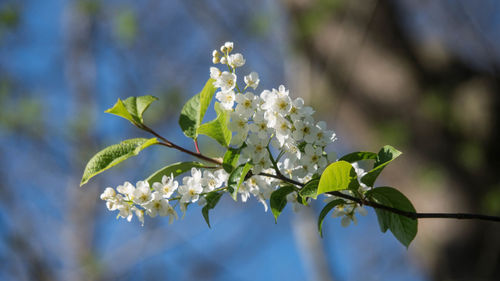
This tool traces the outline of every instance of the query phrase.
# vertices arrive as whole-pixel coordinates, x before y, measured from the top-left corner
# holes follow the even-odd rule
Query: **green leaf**
[[[164,167],[158,170],[151,175],[146,179],[150,185],[151,186],[156,182],[161,182],[163,176],[167,176],[168,177],[172,175],[175,177],[186,172],[191,170],[191,168],[201,168],[205,166],[201,163],[197,162],[179,162]]]
[[[285,206],[286,206],[287,202],[286,196],[292,192],[296,190],[295,189],[294,187],[290,185],[286,185],[276,190],[272,193],[271,192],[270,201],[271,210],[273,214],[275,219],[275,223],[277,223],[277,219],[280,215]]]
[[[353,189],[358,188],[359,184],[357,180],[357,175],[354,169],[351,164],[345,161],[338,161],[329,165],[324,171],[320,178],[319,184],[318,186],[317,195],[329,192],[334,191],[349,189]]]
[[[338,160],[345,161],[351,163],[357,162],[363,160],[376,160],[378,155],[376,153],[372,152],[355,152],[345,155],[341,158]]]
[[[220,199],[223,194],[223,193],[218,192],[214,191],[205,195],[205,198],[207,202],[205,206],[202,209],[202,214],[209,228],[211,227],[209,219],[209,210],[213,209],[216,206]]]
[[[121,143],[110,146],[100,151],[92,157],[86,165],[80,185],[81,186],[88,182],[89,179],[102,172],[137,154],[142,150],[159,142],[156,138],[147,139],[143,138],[136,138],[123,141]]]
[[[113,107],[105,111],[107,113],[113,114],[124,118],[128,120],[133,124],[137,126],[139,124],[143,124],[143,114],[145,110],[149,107],[151,103],[159,98],[149,95],[145,95],[147,96],[131,97],[128,98],[123,101],[119,99],[118,100]]]
[[[245,142],[240,148],[228,148],[224,156],[222,165],[225,171],[229,173],[231,173],[237,165],[241,150],[245,146]]]
[[[248,163],[246,163],[237,167],[233,170],[229,176],[228,181],[228,189],[232,197],[236,202],[237,200],[237,196],[239,188],[245,179],[246,176],[252,167],[252,164]]]
[[[375,208],[381,230],[385,233],[389,228],[393,234],[407,248],[416,235],[418,230],[418,221],[416,220],[387,211]],[[390,187],[377,187],[367,192],[366,195],[377,203],[404,211],[411,212],[416,212],[412,204],[402,193],[395,189]]]
[[[316,178],[311,180],[304,185],[299,192],[299,195],[305,199],[305,198],[310,197],[314,199],[318,198],[317,197],[317,191],[319,183],[319,178]]]
[[[375,181],[384,168],[391,162],[403,153],[390,146],[386,144],[379,152],[373,169],[368,172],[361,178],[361,182],[362,182],[368,186],[373,186]]]
[[[322,210],[320,213],[318,220],[318,230],[322,238],[323,236],[322,227],[324,219],[326,216],[330,211],[332,209],[338,205],[341,205],[345,203],[345,201],[341,199],[335,199],[327,204]]]
[[[197,138],[197,130],[201,123],[208,107],[214,94],[216,89],[213,85],[214,79],[209,79],[206,83],[204,87],[201,92],[189,99],[182,109],[181,114],[179,120],[179,124],[185,135],[188,137],[195,139]]]
[[[217,117],[213,120],[204,124],[200,125],[197,130],[197,133],[200,134],[206,135],[216,140],[220,144],[225,147],[228,147],[231,140],[232,134],[228,128],[229,116],[229,112],[223,109],[217,101],[214,107],[217,113]]]

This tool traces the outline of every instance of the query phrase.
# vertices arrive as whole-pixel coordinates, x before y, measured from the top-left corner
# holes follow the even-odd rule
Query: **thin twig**
[[[495,221],[500,222],[500,217],[484,215],[479,214],[461,213],[422,213],[405,211],[395,208],[380,204],[372,201],[366,200],[362,200],[358,198],[342,193],[338,191],[328,192],[328,194],[332,195],[353,201],[363,205],[369,206],[373,208],[387,211],[413,219],[430,218],[439,218],[462,219],[473,219],[489,221]]]
[[[222,162],[219,160],[211,158],[200,153],[199,153],[186,149],[171,142],[157,133],[153,130],[145,125],[142,125],[140,128],[152,134],[164,142],[159,142],[160,145],[162,145],[179,150],[180,151],[191,155],[199,159],[216,164],[217,165],[222,165]]]

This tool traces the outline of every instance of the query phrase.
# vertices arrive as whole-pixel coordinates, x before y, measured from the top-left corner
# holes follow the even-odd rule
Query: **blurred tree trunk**
[[[96,140],[91,131],[91,119],[97,87],[96,82],[96,66],[93,45],[95,41],[95,19],[96,13],[97,3],[76,1],[67,6],[64,15],[65,62],[66,77],[72,97],[69,99],[75,109],[73,120],[69,120],[68,125],[75,127],[72,131],[69,141],[71,141],[75,149],[71,163],[74,174],[69,178],[67,192],[67,199],[71,207],[68,207],[67,220],[68,224],[65,228],[65,238],[68,242],[71,259],[66,260],[68,271],[63,274],[69,280],[99,280],[100,273],[94,253],[95,218],[97,217],[97,210],[96,206],[99,189],[96,182],[91,186],[87,186],[85,190],[79,189],[77,180],[81,177],[81,166],[89,151],[95,149]]]
[[[304,62],[310,64],[308,72],[296,75],[309,75],[306,79],[298,77],[297,81],[309,81],[296,86],[302,92],[306,91],[312,94],[312,102],[320,100],[317,106],[329,112],[340,134],[355,141],[354,150],[375,150],[388,142],[402,148],[406,156],[386,174],[385,181],[407,193],[419,211],[449,211],[491,212],[495,210],[482,208],[491,192],[498,188],[497,172],[500,167],[498,145],[500,138],[500,99],[498,95],[499,86],[495,75],[475,69],[440,48],[414,43],[400,21],[404,15],[394,1],[309,1],[290,0],[283,2],[290,16],[296,54]],[[500,228],[492,223],[453,221],[421,221],[419,234],[411,249],[435,280],[498,280],[500,273]],[[440,173],[433,181],[421,176],[425,173]]]

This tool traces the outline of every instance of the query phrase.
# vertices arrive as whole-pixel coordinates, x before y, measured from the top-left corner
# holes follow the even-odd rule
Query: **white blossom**
[[[243,66],[244,65],[246,61],[241,53],[237,53],[228,56],[228,64],[232,67],[234,68]]]
[[[244,82],[245,82],[247,86],[245,87],[252,87],[250,88],[256,89],[258,86],[260,81],[259,76],[257,72],[251,72],[251,73],[245,76],[244,77]]]
[[[342,217],[341,222],[341,226],[345,227],[349,226],[352,221],[355,224],[357,224],[357,219],[355,215],[357,211],[360,215],[364,216],[368,213],[367,212],[365,208],[356,204],[357,205],[349,205],[343,204],[336,206],[336,207],[332,213],[332,217]],[[333,195],[331,198],[335,198]]]
[[[133,202],[140,205],[145,204],[151,200],[151,189],[148,182],[146,181],[140,181],[136,183],[136,188],[133,193],[132,198]]]
[[[278,147],[282,147],[287,139],[289,138],[291,130],[291,125],[289,121],[285,118],[281,117],[277,117],[275,127],[274,127],[276,131],[276,138],[278,139],[280,146]]]
[[[228,123],[228,127],[232,132],[236,132],[236,133],[245,135],[245,139],[246,137],[246,133],[249,131],[248,118],[236,112],[231,112],[230,116],[231,120],[229,124]]]
[[[131,205],[125,202],[122,202],[124,203],[118,205],[117,208],[119,211],[118,217],[122,217],[126,219],[126,220],[130,222],[133,216],[133,210]]]
[[[193,167],[191,170],[192,177],[183,177],[183,184],[178,189],[179,194],[182,196],[180,200],[182,203],[195,202],[199,199],[199,196],[203,191],[201,180],[202,179],[201,175],[202,175],[201,171]]]
[[[132,200],[134,189],[135,191],[135,187],[129,182],[125,182],[124,184],[117,187],[116,190],[124,195],[128,200]]]
[[[319,147],[314,148],[311,144],[307,144],[304,150],[305,152],[302,159],[300,160],[304,161],[301,163],[307,163],[310,167],[313,165],[317,165],[320,167],[324,167],[328,164],[325,157],[323,157],[323,150]],[[308,171],[312,172],[312,169]]]
[[[220,88],[222,92],[225,92],[230,91],[234,89],[236,85],[237,76],[233,73],[227,72],[229,71],[223,71],[214,83],[214,86]]]
[[[241,152],[242,156],[248,159],[252,159],[252,161],[257,162],[268,154],[267,149],[268,140],[259,138],[257,134],[251,134],[247,140],[247,145]]]
[[[222,169],[220,169],[213,173],[209,170],[205,170],[203,173],[203,177],[201,181],[204,188],[204,192],[208,192],[212,191],[217,188],[218,188],[227,180],[228,176],[226,172]]]
[[[271,110],[276,100],[276,93],[273,92],[268,90],[265,90],[261,92],[260,97],[262,100],[261,108],[264,110]]]
[[[221,76],[222,72],[216,67],[210,67],[210,77],[215,80],[216,80]]]
[[[283,174],[290,178],[294,178],[294,173],[296,169],[298,169],[297,163],[296,163],[292,160],[290,158],[286,158],[283,162],[278,163],[278,165]]]
[[[234,104],[235,99],[235,95],[234,91],[230,91],[226,92],[217,92],[216,97],[216,99],[220,101],[221,102],[221,106],[226,110],[232,110],[232,108]]]
[[[126,204],[127,203],[122,201],[124,201],[122,196],[118,194],[115,198],[111,199],[106,201],[106,206],[108,210],[112,211],[117,210],[120,205],[122,204]]]
[[[166,216],[168,214],[168,210],[170,206],[167,199],[163,198],[162,194],[157,191],[152,193],[152,200],[147,204],[145,206],[147,214],[151,217],[155,217],[158,215],[162,216]]]
[[[258,174],[264,170],[269,168],[270,166],[271,168],[272,163],[270,159],[268,154],[263,154],[265,155],[255,162],[253,162],[254,165],[252,169],[253,171],[253,173]]]
[[[321,121],[316,124],[315,136],[314,134],[316,144],[321,146],[325,146],[331,143],[335,140],[335,135],[334,131],[326,130],[326,122],[322,121]]]
[[[274,101],[272,105],[272,109],[280,115],[283,116],[289,115],[288,114],[292,106],[290,97],[287,95],[277,95],[274,100]]]
[[[139,209],[135,207],[132,207],[132,209],[136,216],[140,222],[143,227],[144,224],[144,211],[143,209]]]
[[[356,172],[359,185],[359,191],[364,192],[368,191],[369,189],[369,187],[361,181],[361,179],[367,172],[363,169],[361,168],[357,162],[353,163],[352,162],[352,166]]]
[[[251,131],[256,134],[259,138],[264,139],[268,139],[269,135],[271,132],[270,128],[268,128],[268,124],[265,118],[264,117],[264,113],[261,111],[254,113],[253,120],[253,124],[252,122],[249,126],[250,131]]]
[[[238,103],[235,109],[236,113],[246,117],[251,117],[254,113],[257,107],[257,103],[254,94],[250,92],[246,92],[245,94],[238,93],[235,97],[236,102]]]
[[[100,199],[103,200],[111,200],[115,198],[116,197],[116,193],[114,189],[110,187],[107,187],[104,191],[100,196]]]
[[[298,212],[304,205],[300,204],[298,201],[298,195],[296,191],[289,193],[286,197],[286,199],[288,203],[292,203],[292,208],[294,212]]]
[[[284,85],[280,85],[278,88],[278,90],[274,89],[273,90],[274,94],[275,92],[278,97],[290,96],[289,95],[289,91],[287,90],[286,89]]]
[[[251,186],[246,182],[245,182],[241,184],[238,190],[239,195],[240,194],[242,203],[243,202],[246,202],[250,196],[251,195],[250,190],[251,190]]]
[[[174,180],[174,177],[172,173],[170,177],[167,177],[165,174],[162,178],[161,184],[160,182],[155,182],[152,187],[161,194],[162,194],[164,198],[169,198],[177,189],[179,185],[177,181]]]
[[[232,42],[225,42],[224,45],[220,46],[222,47],[220,48],[223,53],[228,52],[228,53],[232,51],[234,46],[234,43]]]
[[[316,139],[317,135],[317,129],[309,118],[308,119],[302,120],[298,120],[294,121],[293,126],[293,128],[292,137],[297,141],[305,140],[308,143],[314,143]]]
[[[100,196],[100,199],[106,201],[106,206],[108,210],[113,211],[117,209],[118,209],[119,205],[124,203],[123,202],[123,196],[119,194],[116,194],[115,190],[108,186]]]

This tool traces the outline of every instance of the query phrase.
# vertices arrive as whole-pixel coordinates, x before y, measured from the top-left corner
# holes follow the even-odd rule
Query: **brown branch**
[[[143,124],[140,124],[139,128],[140,128],[152,134],[164,142],[159,142],[160,145],[163,145],[180,151],[191,155],[199,159],[216,164],[217,165],[222,165],[222,162],[219,160],[211,158],[200,153],[199,153],[186,149],[171,142],[157,133],[155,131]]]
[[[342,193],[339,191],[335,191],[331,192],[328,192],[328,194],[350,200],[359,204],[369,206],[375,209],[379,209],[387,211],[413,219],[434,218],[461,219],[472,219],[488,221],[493,221],[500,222],[500,217],[479,214],[463,213],[425,213],[411,212],[402,210],[392,207],[380,204],[376,202],[368,200],[364,200],[347,194]],[[277,170],[278,175],[276,175],[265,173],[260,173],[259,175],[270,177],[282,180],[289,183],[299,186],[303,187],[304,184],[288,178],[284,176]]]
[[[416,219],[431,218],[456,219],[470,219],[500,222],[500,217],[479,214],[465,213],[425,213],[411,212],[380,204],[376,202],[362,199],[346,194],[342,193],[339,191],[331,191],[333,192],[328,192],[328,194],[353,201],[354,202],[374,208],[387,211],[416,220]],[[172,148],[191,155],[199,159],[216,164],[221,167],[222,163],[220,160],[211,158],[202,154],[186,149],[171,142],[157,133],[153,130],[145,125],[141,124],[140,128],[152,134],[163,141],[158,144],[160,144]],[[262,172],[257,175],[275,178],[297,186],[303,187],[305,184],[286,177],[277,169],[275,168],[277,175]],[[253,173],[249,172],[246,176],[251,177]]]
[[[336,191],[332,192],[328,192],[328,194],[332,195],[353,201],[363,205],[369,206],[373,208],[387,211],[413,219],[430,218],[438,218],[461,219],[473,219],[489,221],[493,221],[500,222],[500,217],[484,215],[480,214],[460,213],[422,213],[405,211],[395,208],[377,203],[372,201],[366,200],[362,200],[358,198]]]

